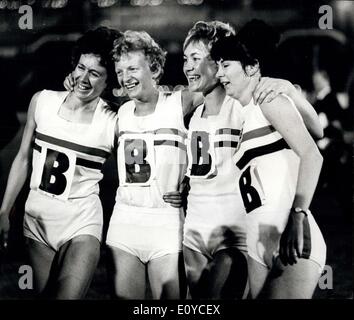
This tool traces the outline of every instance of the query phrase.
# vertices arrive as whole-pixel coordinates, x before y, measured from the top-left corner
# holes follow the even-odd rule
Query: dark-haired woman
[[[101,203],[98,196],[99,190],[98,182],[102,179],[101,167],[113,148],[117,118],[116,113],[112,112],[100,97],[106,88],[115,85],[114,66],[110,55],[114,40],[120,36],[119,32],[106,28],[99,28],[85,34],[77,43],[73,56],[75,68],[73,75],[77,83],[72,92],[60,92],[44,90],[35,94],[30,102],[25,129],[19,151],[15,158],[11,168],[0,212],[0,234],[5,237],[9,229],[9,213],[26,179],[30,166],[30,159],[33,154],[30,190],[25,206],[24,233],[30,260],[34,273],[35,290],[44,297],[60,299],[78,299],[84,297],[88,289],[99,259],[103,219]]]
[[[261,21],[254,20],[243,27],[236,36],[222,38],[214,45],[211,53],[213,58],[219,62],[218,76],[228,95],[240,101],[243,106],[244,122],[241,146],[238,152],[237,167],[243,172],[239,181],[240,190],[247,213],[247,241],[250,290],[253,298],[261,296],[269,298],[311,298],[325,263],[326,246],[321,233],[309,209],[316,186],[322,163],[322,158],[292,100],[287,95],[278,95],[272,102],[255,103],[253,96],[260,78],[269,70],[269,59],[274,53],[278,38],[271,28]]]

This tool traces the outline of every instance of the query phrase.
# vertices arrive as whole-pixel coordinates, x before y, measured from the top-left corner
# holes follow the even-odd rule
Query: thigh
[[[208,266],[209,260],[206,256],[199,252],[192,250],[185,246],[183,246],[183,252],[185,268],[187,278],[187,282],[190,294],[193,299],[200,298],[204,296],[208,275]]]
[[[60,299],[79,299],[84,298],[88,290],[95,271],[100,257],[100,242],[96,237],[89,235],[80,235],[70,240],[60,247],[58,254],[58,275],[56,282],[55,298]]]
[[[318,283],[319,278],[321,274],[320,271],[321,267],[314,261],[307,259],[299,259],[295,265],[282,266],[281,270],[277,270],[276,272],[272,271],[269,276],[262,295],[266,298],[271,299],[311,299]]]
[[[34,274],[34,286],[36,291],[40,294],[44,294],[47,288],[49,281],[56,253],[55,251],[44,244],[38,241],[34,240],[30,238],[26,238],[26,245],[31,266],[32,266]]]
[[[109,250],[111,255],[111,261],[112,265],[108,268],[111,270],[111,275],[109,276],[113,278],[114,288],[114,292],[115,298],[120,299],[145,299],[146,283],[146,266],[141,262],[139,258],[125,251],[115,247],[109,246]]]
[[[248,265],[248,271],[249,283],[250,295],[252,299],[256,299],[259,295],[263,288],[267,279],[269,272],[269,271],[268,267],[262,264],[250,257],[249,256],[247,261]]]
[[[209,270],[208,287],[208,298],[215,299],[241,299],[244,297],[247,287],[248,272],[247,269],[247,255],[236,248],[226,248],[228,249],[219,250],[215,255],[213,260],[210,264]]]
[[[148,264],[148,273],[149,281],[153,299],[181,299],[182,297],[181,292],[185,292],[182,287],[184,282],[184,278],[183,257],[182,252],[179,253],[169,254],[163,256],[159,258],[152,259]]]

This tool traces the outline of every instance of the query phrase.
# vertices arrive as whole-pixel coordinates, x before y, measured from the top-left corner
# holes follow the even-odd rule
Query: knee
[[[100,255],[100,243],[97,238],[96,238],[92,236],[80,236],[71,240],[70,247],[73,249],[72,252],[79,255],[84,260],[98,262]]]
[[[100,247],[98,246],[92,247],[88,246],[90,247],[86,247],[84,251],[83,249],[82,256],[85,257],[86,257],[87,261],[91,262],[89,263],[97,264],[100,258]]]
[[[236,265],[240,266],[243,265],[245,266],[243,267],[247,267],[247,255],[242,252],[236,248],[228,248],[230,249],[223,250],[217,253],[216,260],[215,258],[215,263],[219,264],[219,263],[230,268],[231,268]]]
[[[196,283],[200,279],[202,272],[197,266],[189,265],[191,264],[186,264],[185,267],[185,273],[189,283]]]
[[[219,264],[229,268],[231,268],[233,264],[236,259],[232,254],[228,253],[224,254],[221,254],[215,262],[215,259],[213,264]]]

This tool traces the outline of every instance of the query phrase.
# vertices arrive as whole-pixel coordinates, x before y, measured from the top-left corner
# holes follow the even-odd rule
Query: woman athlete
[[[9,228],[9,214],[30,170],[30,160],[33,155],[30,191],[25,205],[24,234],[31,264],[33,268],[35,289],[42,297],[61,299],[79,299],[84,297],[88,289],[99,259],[103,220],[102,207],[99,198],[99,182],[102,178],[101,168],[113,148],[117,117],[100,97],[104,90],[114,87],[116,83],[114,68],[110,53],[114,42],[122,33],[104,27],[88,32],[77,42],[73,56],[75,87],[71,92],[61,92],[44,90],[35,94],[30,102],[25,129],[19,151],[12,164],[0,212],[0,233],[5,239]]]
[[[212,58],[218,62],[219,66],[217,75],[224,87],[227,94],[239,101],[243,107],[244,122],[241,141],[236,165],[241,171],[239,186],[244,205],[246,210],[248,263],[251,296],[254,298],[262,296],[268,298],[311,298],[325,263],[326,246],[321,233],[309,209],[316,186],[322,163],[322,158],[291,98],[286,95],[278,95],[270,102],[258,103],[252,98],[261,77],[268,74],[273,66],[271,62],[279,36],[267,25],[262,21],[254,20],[245,25],[235,36],[224,37],[215,43],[211,52]]]

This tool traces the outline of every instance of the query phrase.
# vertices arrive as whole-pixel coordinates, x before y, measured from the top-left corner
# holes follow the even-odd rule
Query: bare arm
[[[304,210],[308,209],[311,203],[317,184],[320,173],[323,160],[321,155],[314,141],[307,130],[301,118],[296,111],[295,107],[291,104],[289,100],[283,96],[279,96],[271,102],[262,104],[262,110],[264,115],[273,126],[283,137],[294,152],[299,156],[300,160],[298,176],[295,197],[293,201],[293,208],[299,207]],[[291,263],[296,263],[296,255],[300,258],[302,254],[303,246],[303,220],[308,218],[302,213],[295,213],[291,211],[287,225],[282,235],[280,243],[280,257],[284,264]]]
[[[289,100],[282,96],[279,96],[270,103],[266,103],[262,105],[262,109],[263,113],[267,119],[273,126],[283,137],[291,148],[300,158],[300,163],[298,180],[295,199],[294,200],[294,206],[306,209],[309,207],[316,187],[322,164],[322,157],[315,143],[292,105]]]
[[[275,97],[281,93],[288,95],[294,102],[296,107],[300,113],[308,130],[309,130],[311,134],[317,138],[323,138],[323,129],[321,125],[317,114],[313,107],[307,100],[303,95],[292,83],[288,81],[283,79],[279,79],[263,77],[259,83],[255,91],[254,96],[255,102],[261,104],[264,102],[268,102],[272,101]]]
[[[36,125],[34,118],[34,114],[39,93],[36,93],[32,98],[28,111],[27,116],[27,120],[24,131],[21,143],[20,148],[12,164],[7,182],[6,188],[3,200],[0,211],[0,216],[4,215],[8,217],[9,213],[13,206],[15,201],[25,182],[27,177],[28,171],[31,152],[31,145],[32,139]]]

